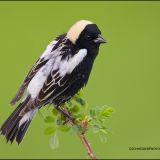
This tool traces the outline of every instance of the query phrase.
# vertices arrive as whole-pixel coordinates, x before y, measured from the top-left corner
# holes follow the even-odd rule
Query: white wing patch
[[[68,73],[71,73],[74,69],[77,65],[78,66],[79,63],[82,62],[82,61],[87,54],[87,50],[85,49],[81,49],[80,51],[67,61],[65,60],[61,61],[59,65],[59,72],[62,77]]]
[[[27,88],[28,93],[31,95],[32,99],[36,98],[39,92],[42,88],[44,84],[44,82],[45,82],[47,78],[50,73],[53,66],[53,59],[52,59],[48,61],[45,66],[44,66],[38,71],[29,84]]]

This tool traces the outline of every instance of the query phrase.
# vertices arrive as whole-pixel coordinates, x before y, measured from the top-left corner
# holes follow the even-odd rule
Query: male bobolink
[[[15,97],[11,100],[11,105],[13,105],[21,99],[26,89],[26,97],[18,106],[5,122],[2,126],[0,130],[1,134],[5,136],[7,141],[13,142],[16,138],[17,143],[20,144],[32,119],[38,109],[45,105],[53,103],[58,110],[61,105],[73,97],[87,82],[95,59],[98,53],[100,44],[105,42],[101,35],[101,31],[98,29],[97,25],[89,21],[85,20],[80,20],[71,27],[67,33],[59,36],[48,45],[46,49],[42,55],[33,66],[25,78],[23,83],[17,93]]]

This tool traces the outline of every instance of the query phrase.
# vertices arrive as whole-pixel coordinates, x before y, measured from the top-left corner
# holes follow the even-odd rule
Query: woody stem
[[[85,133],[78,133],[78,135],[83,144],[87,151],[89,156],[92,160],[96,160],[97,159],[95,154],[94,153],[92,148],[91,147],[91,146],[85,136]],[[69,122],[73,127],[73,125],[77,125],[77,123],[71,114],[71,112],[70,114],[66,107],[62,108],[64,109],[60,108],[62,109],[58,109],[69,121]],[[81,125],[81,127],[85,127],[83,126]]]

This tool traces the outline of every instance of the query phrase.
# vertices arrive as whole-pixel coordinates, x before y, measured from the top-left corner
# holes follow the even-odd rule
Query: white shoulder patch
[[[87,54],[87,49],[81,49],[80,51],[71,58],[67,61],[65,60],[61,61],[59,65],[59,72],[62,77],[66,74],[69,73],[71,73],[74,69],[77,65],[78,66],[79,63],[82,62],[82,61]]]

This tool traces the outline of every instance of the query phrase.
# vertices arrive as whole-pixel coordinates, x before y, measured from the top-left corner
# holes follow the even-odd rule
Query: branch
[[[89,157],[94,160],[98,159],[96,157],[96,156],[93,151],[85,136],[84,134],[80,134],[79,136],[83,144],[88,152]]]
[[[80,97],[80,94],[77,94],[74,99],[73,99],[69,102],[60,106],[55,106],[55,107],[52,112],[53,114],[53,118],[52,116],[48,116],[45,118],[45,122],[48,123],[54,122],[55,126],[50,127],[45,130],[45,134],[53,134],[58,129],[65,132],[69,131],[71,128],[74,129],[78,137],[79,137],[87,152],[89,157],[93,160],[97,159],[95,154],[94,153],[92,148],[86,137],[86,132],[90,131],[92,128],[93,133],[99,134],[101,139],[102,138],[106,138],[107,133],[108,133],[104,123],[110,116],[114,110],[113,108],[106,105],[104,105],[101,107],[97,106],[91,109],[88,109],[88,105],[83,98]],[[58,115],[58,111],[63,115]],[[76,118],[72,115],[76,114]],[[56,116],[56,121],[55,119]]]
[[[97,159],[95,154],[94,154],[93,150],[90,145],[88,141],[85,136],[85,135],[84,131],[83,133],[78,133],[78,135],[87,151],[89,156],[92,160],[96,160]],[[73,126],[73,125],[77,125],[76,121],[74,120],[72,119],[74,118],[69,118],[69,116],[73,117],[66,107],[64,107],[63,110],[63,115],[67,116],[66,117],[68,121],[69,119],[69,123]],[[82,128],[85,127],[83,124],[80,124],[80,125]]]

